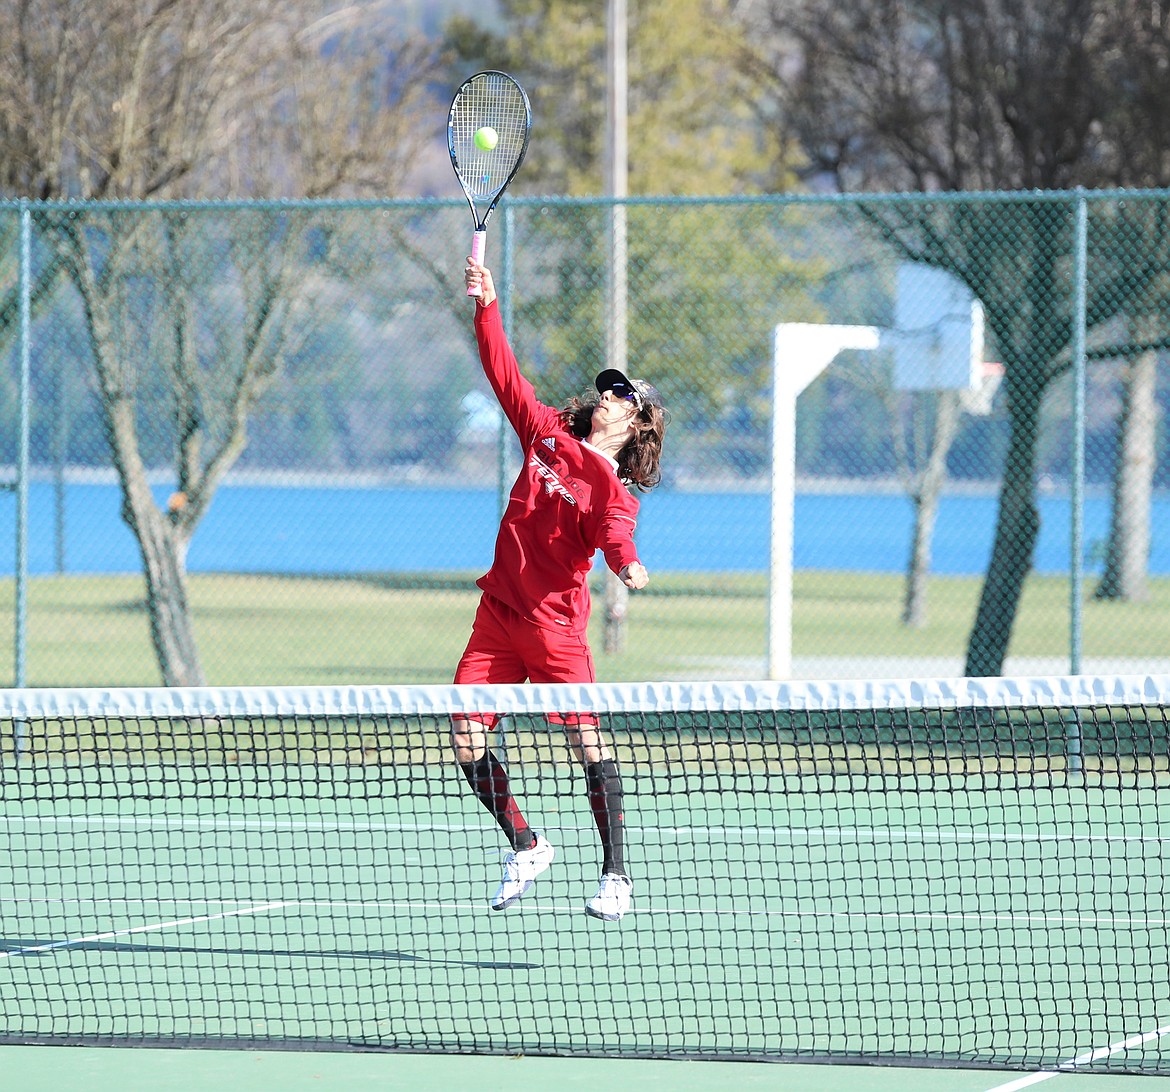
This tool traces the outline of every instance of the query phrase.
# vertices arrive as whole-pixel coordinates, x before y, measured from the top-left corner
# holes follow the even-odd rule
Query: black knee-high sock
[[[476,763],[460,763],[461,768],[475,795],[493,816],[515,850],[530,849],[535,842],[535,836],[523,816],[510,790],[507,773],[494,754],[489,749]]]
[[[603,855],[602,872],[625,876],[623,837],[624,824],[622,784],[615,760],[606,759],[599,762],[587,764],[585,768],[590,803],[601,840]]]

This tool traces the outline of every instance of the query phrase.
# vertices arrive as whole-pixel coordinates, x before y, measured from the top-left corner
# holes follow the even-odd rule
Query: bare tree
[[[1127,315],[1131,338],[1118,354],[1127,362],[1122,374],[1123,402],[1113,486],[1111,520],[1104,572],[1094,594],[1097,599],[1143,601],[1148,598],[1150,519],[1158,414],[1155,386],[1158,353],[1166,347],[1164,288],[1160,287],[1132,304]],[[1111,99],[1110,141],[1114,153],[1112,182],[1132,186],[1165,186],[1170,179],[1170,116],[1166,74],[1170,67],[1170,4],[1165,0],[1120,0],[1115,11],[1115,43],[1108,53],[1109,70],[1115,86],[1126,90]],[[1143,237],[1147,228],[1123,217],[1123,226],[1137,229]],[[1127,270],[1117,278],[1123,291],[1132,284]],[[1105,349],[1098,355],[1105,357],[1113,350]]]
[[[928,601],[927,581],[931,568],[934,529],[947,472],[947,462],[964,414],[987,414],[1001,379],[997,369],[985,374],[978,388],[959,390],[921,391],[901,396],[908,405],[900,406],[898,396],[888,381],[880,392],[887,404],[887,411],[894,422],[893,441],[899,476],[914,511],[910,552],[904,581],[902,623],[913,628],[926,625]]]
[[[1094,593],[1094,598],[1146,602],[1149,597],[1148,563],[1151,537],[1149,521],[1155,464],[1157,405],[1155,393],[1158,352],[1151,348],[1140,348],[1124,363],[1121,420],[1112,495],[1112,516],[1103,573]],[[1144,340],[1139,329],[1138,346]]]
[[[428,43],[403,38],[378,19],[377,7],[298,0],[276,0],[255,6],[220,0],[16,0],[0,9],[0,180],[6,193],[40,200],[338,196],[393,193],[428,133],[420,113],[437,59]],[[186,262],[187,228],[180,212],[147,216],[103,208],[50,205],[38,209],[35,226],[51,258],[40,265],[33,301],[46,302],[62,277],[82,300],[113,461],[122,490],[124,518],[137,538],[143,561],[151,630],[165,685],[203,683],[187,592],[186,549],[217,488],[247,443],[248,414],[284,358],[293,315],[311,278],[306,264],[296,262],[296,232],[288,216],[262,223],[254,248],[237,247],[236,275],[244,296],[238,337],[217,343],[210,359],[194,335],[193,308],[199,289]],[[150,489],[140,423],[149,418],[167,418],[177,490],[172,504],[160,509]],[[164,287],[153,295],[152,362],[139,357],[144,341],[127,336],[126,284],[146,273]],[[142,371],[154,362],[166,376],[161,402],[151,401]],[[12,301],[1,301],[0,336],[11,329]]]
[[[911,501],[914,512],[911,546],[904,584],[902,622],[911,627],[925,626],[927,610],[927,579],[931,566],[933,533],[946,472],[947,459],[957,433],[960,420],[959,392],[949,390],[911,396],[915,405],[906,424],[897,423],[898,407],[892,404],[889,409],[894,417],[894,444],[903,487]]]
[[[1164,77],[1168,4],[1087,0],[865,0],[843,6],[831,0],[768,0],[747,10],[757,22],[757,49],[745,62],[763,77],[770,75],[788,121],[815,169],[843,190],[877,189],[1038,191],[1136,182],[1165,184],[1170,88]],[[1034,476],[1042,399],[1053,380],[1067,368],[1070,321],[1063,283],[1071,235],[1070,217],[1040,195],[1007,211],[964,206],[862,205],[877,230],[902,257],[953,271],[985,304],[988,325],[1006,366],[1005,387],[1011,428],[992,555],[968,649],[966,672],[974,676],[1000,674],[1039,529]],[[1158,277],[1151,269],[1137,271],[1121,296],[1099,292],[1090,303],[1090,322],[1105,322],[1148,294]],[[1165,233],[1156,221],[1142,240],[1152,255],[1165,255]]]

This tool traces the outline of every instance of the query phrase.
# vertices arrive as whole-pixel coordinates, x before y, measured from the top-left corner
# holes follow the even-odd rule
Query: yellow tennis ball
[[[473,142],[478,149],[485,151],[489,151],[495,148],[498,142],[498,135],[495,129],[489,126],[484,126],[476,130],[473,136]]]

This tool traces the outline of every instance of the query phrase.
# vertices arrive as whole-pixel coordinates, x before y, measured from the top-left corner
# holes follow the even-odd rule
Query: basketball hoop
[[[981,365],[979,386],[963,390],[960,394],[960,405],[964,412],[974,416],[986,416],[991,413],[995,396],[1003,380],[1005,369],[1002,363],[985,362]]]

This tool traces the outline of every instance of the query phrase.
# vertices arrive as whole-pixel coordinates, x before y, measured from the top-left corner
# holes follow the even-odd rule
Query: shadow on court
[[[215,948],[196,946],[95,941],[68,944],[40,939],[0,939],[0,950],[25,957],[56,957],[73,952],[101,952],[156,955],[230,956],[356,960],[414,963],[423,966],[453,966],[491,970],[533,970],[541,968],[541,964],[528,962],[471,960],[417,955],[400,951],[325,950],[258,948]]]

